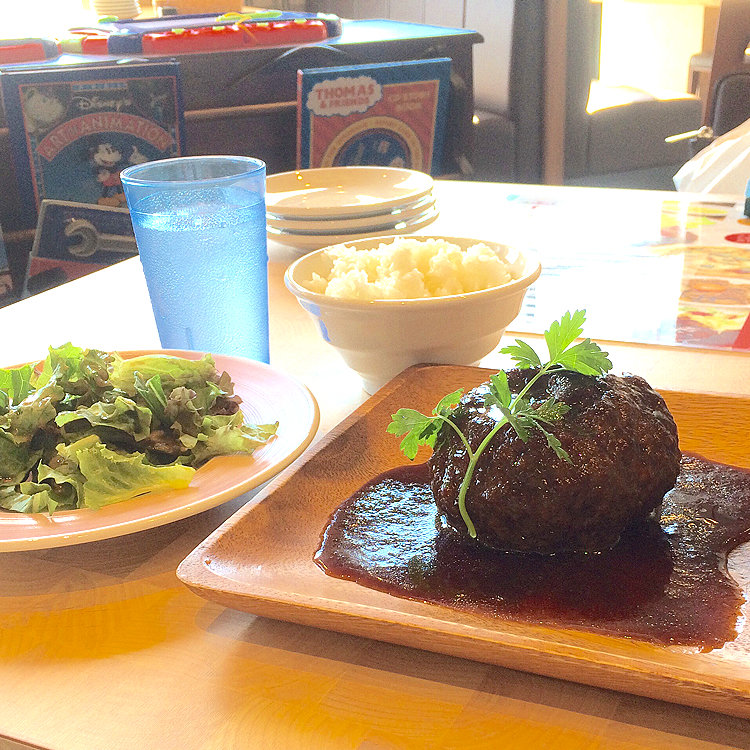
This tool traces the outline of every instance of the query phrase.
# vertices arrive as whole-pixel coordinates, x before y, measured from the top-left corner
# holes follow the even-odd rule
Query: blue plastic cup
[[[240,356],[269,363],[267,261],[265,201],[266,164],[258,159],[240,156],[194,156],[153,161],[129,167],[120,175],[131,216],[138,248],[162,347],[168,349],[185,349]]]

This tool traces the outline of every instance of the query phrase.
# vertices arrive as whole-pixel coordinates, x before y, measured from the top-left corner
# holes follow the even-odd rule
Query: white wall
[[[604,0],[602,19],[601,80],[608,84],[633,86],[649,90],[662,89],[677,91],[688,91],[688,73],[690,56],[702,50],[703,7],[695,4],[634,2],[626,0]]]
[[[463,28],[464,6],[464,0],[425,0],[424,7],[424,22],[433,25],[439,25],[459,28]]]
[[[506,111],[508,104],[510,57],[514,0],[331,0],[325,4],[327,11],[345,18],[389,18],[394,20],[476,30],[482,34],[485,42],[474,47],[474,82],[475,100],[478,106],[497,111]]]

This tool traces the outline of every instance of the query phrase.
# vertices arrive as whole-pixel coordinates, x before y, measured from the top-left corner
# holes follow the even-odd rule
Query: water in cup
[[[131,207],[131,214],[162,345],[166,348],[193,349],[254,358],[268,363],[267,266],[264,199],[262,195],[236,187],[214,187],[166,191],[147,196]]]

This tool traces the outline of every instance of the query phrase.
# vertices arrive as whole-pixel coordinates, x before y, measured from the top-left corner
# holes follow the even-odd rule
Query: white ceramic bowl
[[[496,242],[479,239],[447,237],[432,237],[455,243],[463,249],[480,242],[492,247],[500,256],[510,262],[516,279],[505,284],[474,292],[430,298],[395,300],[365,300],[334,298],[310,290],[307,285],[314,272],[324,276],[330,272],[332,264],[325,248],[304,255],[289,266],[285,274],[285,284],[316,322],[324,339],[337,349],[347,364],[361,376],[367,392],[372,393],[408,366],[421,363],[474,365],[497,346],[506,328],[518,315],[527,289],[541,274],[541,264],[532,256]],[[376,237],[345,243],[348,247],[364,250],[395,241],[398,237]],[[405,238],[423,240],[428,238],[412,235]]]

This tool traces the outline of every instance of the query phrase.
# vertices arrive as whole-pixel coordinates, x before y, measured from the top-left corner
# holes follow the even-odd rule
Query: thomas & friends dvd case
[[[433,59],[298,70],[297,101],[297,168],[309,168],[354,165],[388,166],[413,169],[436,175],[441,174],[441,162],[449,95],[451,62],[449,58]]]

